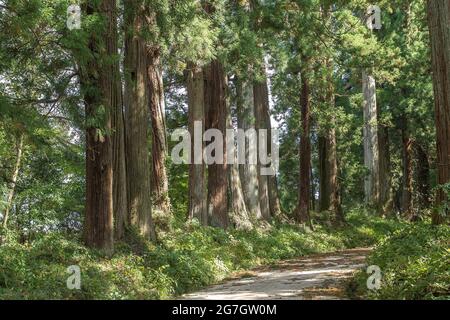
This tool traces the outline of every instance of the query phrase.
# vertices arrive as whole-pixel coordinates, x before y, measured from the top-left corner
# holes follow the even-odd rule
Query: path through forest
[[[311,255],[297,259],[284,261],[275,266],[260,268],[238,275],[233,279],[198,292],[185,295],[183,298],[187,300],[245,300],[272,299],[317,300],[328,299],[339,300],[346,299],[344,287],[346,280],[350,278],[355,271],[364,267],[366,256],[371,251],[368,247],[331,253]]]

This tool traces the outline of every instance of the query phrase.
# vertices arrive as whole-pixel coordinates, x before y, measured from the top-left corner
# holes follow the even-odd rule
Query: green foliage
[[[98,252],[88,249],[81,244],[78,238],[59,233],[51,233],[43,236],[28,244],[20,244],[13,240],[5,242],[0,249],[0,299],[167,299],[219,281],[236,271],[313,253],[333,251],[350,247],[362,246],[374,244],[387,233],[399,227],[396,222],[373,218],[352,213],[349,219],[349,225],[337,231],[318,225],[314,234],[294,225],[277,224],[264,229],[226,232],[220,229],[200,227],[195,221],[188,223],[168,234],[156,245],[145,241],[131,232],[125,242],[117,243],[114,256],[109,259],[104,257]],[[70,276],[65,270],[72,265],[80,265],[82,275],[81,290],[70,290],[66,288],[66,279]]]
[[[356,276],[356,294],[363,297],[373,299],[450,299],[450,271],[449,267],[450,257],[450,227],[445,225],[436,227],[425,223],[411,225],[398,231],[391,236],[383,240],[375,249],[367,261],[368,265],[376,265],[380,267],[382,272],[381,290],[368,292],[366,285],[367,276],[363,271]]]
[[[248,231],[228,231],[201,227],[195,222],[186,223],[188,187],[188,166],[167,163],[173,216],[171,231],[161,234],[158,245],[146,242],[132,232],[124,242],[117,243],[114,257],[106,258],[99,252],[85,248],[78,239],[84,208],[84,127],[95,127],[100,137],[111,133],[102,129],[108,107],[99,102],[97,109],[86,118],[82,95],[99,96],[96,66],[123,64],[123,51],[107,56],[103,54],[106,40],[100,37],[106,27],[103,15],[83,13],[81,30],[67,30],[66,11],[71,0],[3,0],[0,6],[0,218],[7,206],[6,196],[10,191],[18,137],[24,135],[23,157],[12,203],[8,229],[0,231],[0,299],[126,299],[169,298],[218,281],[235,271],[308,254],[376,244],[384,239],[374,252],[369,263],[379,265],[385,276],[382,290],[367,294],[369,298],[449,299],[449,229],[445,226],[434,228],[421,223],[415,226],[362,214],[359,209],[346,214],[347,225],[339,228],[330,225],[331,218],[327,213],[313,214],[314,233],[294,225],[277,224]],[[424,1],[380,0],[383,23],[382,30],[370,32],[361,20],[370,1],[366,0],[273,0],[257,1],[139,0],[135,1],[119,1],[119,48],[124,46],[123,28],[130,14],[142,13],[137,8],[142,4],[148,21],[141,34],[148,48],[160,50],[164,71],[164,88],[167,105],[167,134],[188,124],[184,72],[189,63],[203,66],[216,57],[223,62],[230,79],[243,78],[258,79],[266,59],[273,107],[271,111],[281,132],[279,186],[283,210],[289,214],[297,207],[298,169],[298,153],[300,126],[299,106],[301,70],[308,66],[311,88],[313,161],[312,184],[318,186],[317,137],[335,121],[339,166],[339,179],[344,207],[353,207],[363,199],[363,182],[368,170],[363,166],[361,70],[370,67],[376,79],[380,126],[386,127],[389,135],[392,184],[398,201],[403,188],[402,133],[407,132],[415,145],[423,149],[429,159],[434,159],[435,150],[432,85],[430,71],[428,33]],[[67,266],[80,265],[82,272],[82,291],[66,290]],[[323,93],[330,81],[335,89],[335,105],[330,107],[323,99]],[[435,166],[428,167],[430,189],[444,188],[450,199],[450,184],[436,187]],[[414,205],[420,210],[421,200],[416,191],[420,178],[414,177]],[[359,274],[359,293],[365,295],[367,274]],[[324,65],[324,58],[333,62],[332,75]],[[437,209],[444,214],[449,210],[448,201]],[[87,3],[98,6],[102,1],[81,1],[84,10]],[[214,6],[210,14],[202,6],[206,1]],[[92,83],[82,77],[86,71],[92,72]]]
[[[448,217],[450,210],[450,183],[445,183],[447,184],[439,185],[437,186],[435,192],[439,192],[439,191],[443,192],[446,197],[446,200],[444,201],[436,208],[433,210],[436,210],[438,214],[442,216],[444,221]]]

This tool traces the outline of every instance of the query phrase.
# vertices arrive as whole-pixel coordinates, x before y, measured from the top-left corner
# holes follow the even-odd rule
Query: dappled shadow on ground
[[[315,300],[326,299],[345,299],[343,284],[357,270],[364,267],[365,259],[371,249],[354,249],[327,254],[319,254],[297,259],[284,261],[275,266],[258,268],[246,273],[244,278],[237,279],[217,285],[196,293],[187,294],[183,298],[189,300],[216,300],[291,299],[298,300],[311,299]]]

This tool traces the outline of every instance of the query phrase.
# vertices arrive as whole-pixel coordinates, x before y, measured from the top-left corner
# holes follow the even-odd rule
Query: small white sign
[[[379,30],[382,28],[381,19],[381,10],[379,6],[376,5],[372,5],[368,7],[367,14],[367,27],[371,30]]]
[[[366,283],[369,290],[378,290],[382,287],[381,286],[382,275],[380,267],[375,265],[372,265],[367,268],[367,272],[370,276],[368,278]]]
[[[71,274],[67,279],[66,285],[69,290],[80,290],[81,288],[81,271],[80,267],[76,265],[72,265],[67,268],[67,273]]]
[[[67,27],[69,30],[80,29],[81,29],[81,9],[79,5],[70,5],[67,10]]]

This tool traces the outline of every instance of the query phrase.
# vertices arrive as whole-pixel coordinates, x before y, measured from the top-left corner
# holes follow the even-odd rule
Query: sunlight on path
[[[208,288],[202,291],[185,295],[182,299],[191,300],[232,300],[273,299],[313,300],[330,299],[346,299],[343,290],[343,282],[352,276],[354,272],[365,266],[365,259],[370,250],[369,248],[349,250],[327,254],[321,254],[309,256],[298,259],[285,261],[272,268],[267,267],[253,270],[251,277],[234,280]]]

